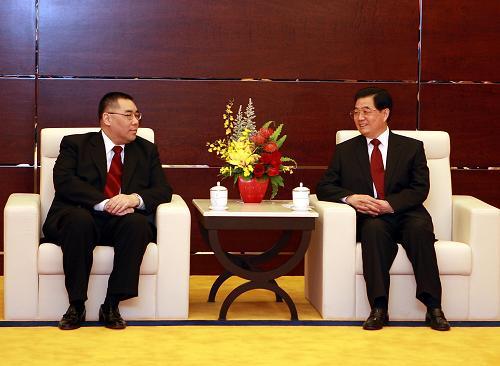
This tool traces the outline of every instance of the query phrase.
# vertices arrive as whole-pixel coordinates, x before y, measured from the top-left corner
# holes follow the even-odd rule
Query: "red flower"
[[[272,166],[268,168],[267,174],[270,176],[275,176],[279,175],[279,167]]]
[[[279,166],[281,163],[281,153],[277,150],[271,153],[266,153],[264,151],[261,155],[260,160],[261,163],[270,165]]]
[[[262,177],[265,171],[265,168],[263,164],[256,164],[254,167],[254,175],[257,179],[258,178]]]
[[[260,128],[259,133],[260,134],[266,139],[267,139],[273,134],[274,130],[271,128]]]
[[[266,138],[262,135],[259,132],[251,137],[251,141],[255,143],[255,144],[259,146],[263,144],[266,140]]]
[[[272,159],[272,155],[268,153],[262,153],[260,158],[260,162],[264,164],[271,164]]]
[[[263,148],[265,152],[272,153],[278,150],[278,146],[277,145],[274,141],[269,141],[271,142],[266,143]]]
[[[270,163],[275,166],[279,166],[281,164],[281,160],[282,154],[277,150],[270,154]]]

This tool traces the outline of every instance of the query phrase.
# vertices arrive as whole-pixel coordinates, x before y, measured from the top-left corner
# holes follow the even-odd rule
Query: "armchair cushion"
[[[435,245],[436,254],[440,273],[442,275],[460,275],[467,276],[471,274],[472,270],[472,252],[470,246],[464,243],[448,241],[438,241]],[[413,270],[410,262],[403,248],[398,243],[398,252],[390,270],[390,275],[413,275]],[[362,251],[360,243],[356,243],[356,275],[363,275]]]
[[[63,275],[63,260],[61,247],[52,243],[44,243],[39,246],[38,255],[38,273],[48,275]],[[91,274],[102,275],[110,275],[113,268],[114,250],[112,246],[99,245],[94,249],[93,258],[93,262]],[[141,266],[140,271],[140,275],[156,274],[158,271],[158,246],[154,243],[149,243],[146,250]]]

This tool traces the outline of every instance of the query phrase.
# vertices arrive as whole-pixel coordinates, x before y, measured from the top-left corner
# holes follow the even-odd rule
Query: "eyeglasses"
[[[349,114],[352,119],[359,118],[360,114],[363,113],[365,117],[369,116],[375,112],[379,110],[375,109],[372,109],[368,107],[363,107],[365,108],[358,109],[354,109],[349,112]]]
[[[127,117],[127,119],[132,122],[134,117],[139,121],[142,119],[142,113],[138,112],[132,113],[126,113],[126,114],[114,112],[106,112],[104,113],[120,115]]]

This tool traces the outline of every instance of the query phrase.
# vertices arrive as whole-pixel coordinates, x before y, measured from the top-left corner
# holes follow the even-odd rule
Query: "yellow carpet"
[[[336,326],[131,326],[123,331],[114,331],[99,327],[84,327],[74,331],[64,332],[52,327],[16,328],[0,327],[0,366],[39,365],[247,365],[422,365],[500,365],[500,328],[477,328],[455,327],[449,332],[437,332],[425,327],[387,327],[380,331],[372,332],[363,331],[359,326],[344,327]],[[231,309],[228,315],[228,320],[247,319],[290,319],[286,305],[274,303],[272,295],[264,291],[254,291],[243,296]],[[221,302],[218,296],[216,304],[205,303],[209,288],[215,277],[195,276],[191,279],[190,319],[216,319]],[[320,320],[319,314],[303,299],[302,277],[287,277],[279,282],[296,301],[300,320]],[[234,280],[222,289],[221,298],[239,281]],[[3,315],[3,299],[0,306]],[[0,280],[0,292],[3,284]]]
[[[472,366],[500,364],[500,353],[499,349],[500,331],[495,328],[456,328],[445,334],[432,331],[426,328],[387,328],[377,332],[362,331],[359,327],[213,327],[188,326],[184,327],[130,327],[123,331],[113,331],[98,327],[86,327],[75,331],[63,332],[55,328],[0,328],[0,361],[2,365],[68,365],[74,363],[78,365],[274,365],[464,365]]]

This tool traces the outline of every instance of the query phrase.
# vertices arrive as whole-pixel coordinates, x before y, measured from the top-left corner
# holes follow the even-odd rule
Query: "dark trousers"
[[[376,297],[385,297],[388,302],[389,296],[390,277],[389,271],[398,251],[397,242],[402,245],[412,265],[417,286],[416,297],[426,305],[429,305],[429,300],[440,305],[441,299],[441,285],[434,245],[435,239],[431,217],[413,215],[409,213],[396,215],[383,215],[375,218],[362,215],[358,216],[357,225],[357,240],[361,242],[362,248],[363,270],[369,303],[373,308]]]
[[[137,213],[133,213],[122,216],[115,216],[100,212],[93,212],[83,208],[74,207],[67,210],[57,222],[57,232],[49,236],[56,238],[57,244],[61,246],[63,254],[63,265],[65,276],[65,284],[70,301],[86,301],[89,278],[93,261],[93,251],[96,245],[101,244],[114,246],[114,258],[113,269],[108,282],[107,295],[123,300],[137,296],[140,266],[148,243],[154,240],[154,229],[148,220],[147,216]]]

